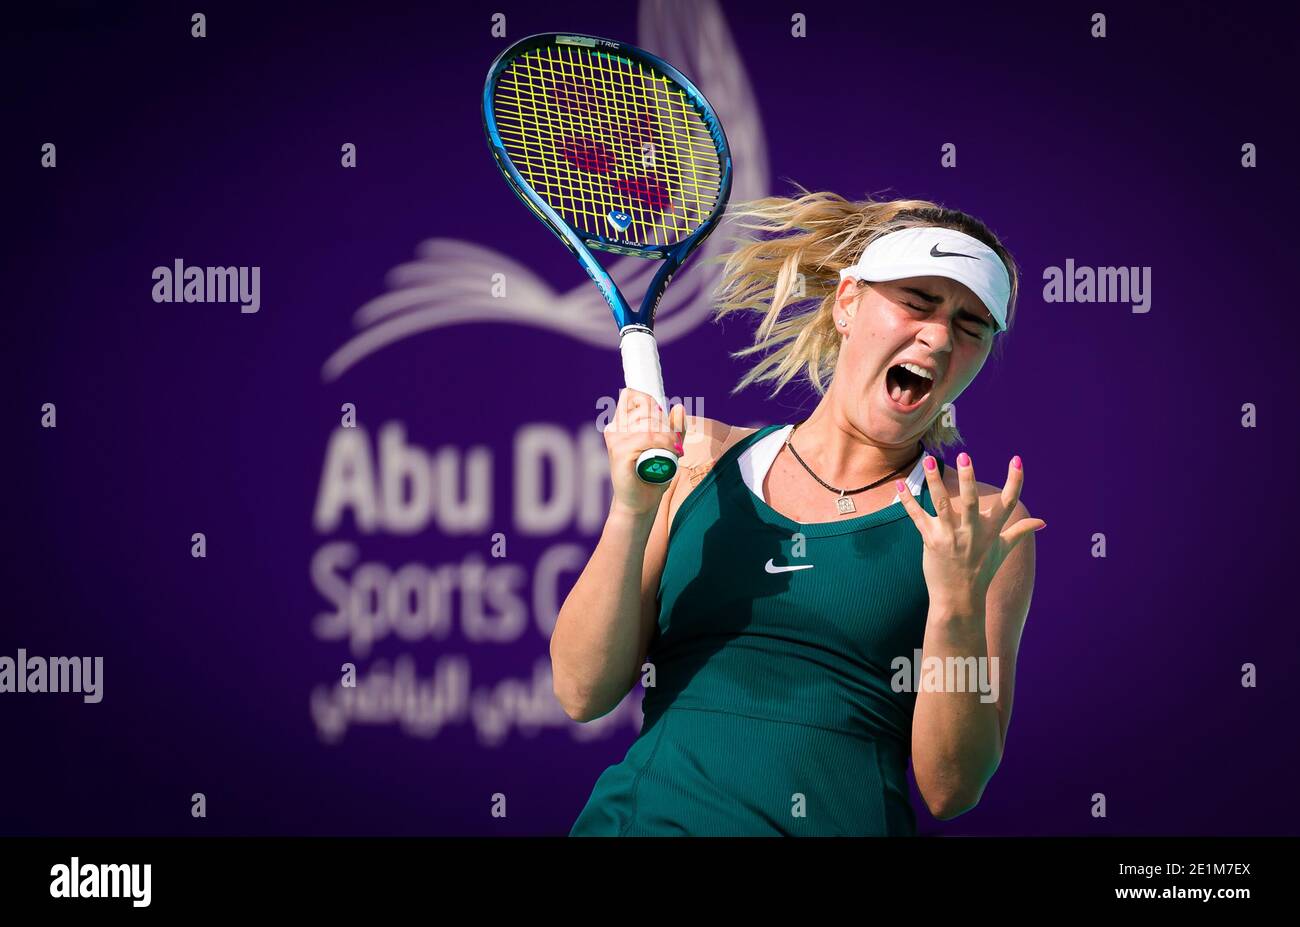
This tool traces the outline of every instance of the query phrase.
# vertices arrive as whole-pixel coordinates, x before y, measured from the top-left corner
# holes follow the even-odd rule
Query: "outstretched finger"
[[[895,487],[898,493],[900,502],[925,539],[928,529],[927,523],[932,518],[920,505],[908,487],[905,481],[900,479],[895,481]]]
[[[959,500],[954,504],[962,519],[969,523],[973,522],[979,518],[979,494],[973,468],[973,462],[968,453],[962,451],[957,458],[957,466],[959,485]]]
[[[937,461],[933,456],[926,454],[923,461],[923,467],[932,502],[934,506],[937,518],[945,522],[950,522],[954,519],[953,502],[939,472]]]
[[[1016,454],[1009,463],[1008,476],[1000,495],[1001,504],[1003,508],[1002,517],[1003,524],[1016,507],[1022,490],[1024,480],[1023,463],[1020,457]]]
[[[999,535],[1005,550],[1008,553],[1025,538],[1046,526],[1046,522],[1041,519],[1033,518],[1023,518]]]

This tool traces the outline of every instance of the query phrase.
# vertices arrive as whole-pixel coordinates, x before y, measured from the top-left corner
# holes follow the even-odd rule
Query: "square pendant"
[[[842,496],[837,498],[836,503],[839,514],[846,514],[855,512],[855,507],[851,498],[847,496]]]

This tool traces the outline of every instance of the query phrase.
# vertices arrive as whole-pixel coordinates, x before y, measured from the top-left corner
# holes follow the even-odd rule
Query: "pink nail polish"
[[[926,456],[924,460],[924,468],[928,471],[933,471],[938,467],[934,457],[930,456]]]
[[[902,480],[896,480],[895,486],[897,491],[900,495],[907,491],[906,483]]]
[[[957,462],[960,467],[970,466],[971,459],[966,452],[961,452],[958,456]]]
[[[1015,455],[1012,460],[1012,465],[1015,469],[1019,470],[1023,470],[1023,464],[1021,459],[1019,455]]]

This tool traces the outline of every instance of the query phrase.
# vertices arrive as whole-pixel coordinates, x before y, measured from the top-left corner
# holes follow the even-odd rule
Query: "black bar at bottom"
[[[689,899],[759,903],[770,897],[808,907],[809,915],[856,898],[860,910],[953,916],[1021,910],[1094,910],[1185,913],[1194,909],[1228,915],[1287,900],[1300,838],[963,838],[744,840],[737,839],[407,838],[59,838],[0,838],[0,898],[6,912],[35,908],[88,915],[156,911],[173,914],[252,913],[269,909],[327,915],[415,911],[451,915],[444,902],[496,911],[511,905],[558,915],[570,904],[582,911],[591,893],[623,895],[629,907],[605,912],[625,917],[646,903],[666,914],[661,905]]]

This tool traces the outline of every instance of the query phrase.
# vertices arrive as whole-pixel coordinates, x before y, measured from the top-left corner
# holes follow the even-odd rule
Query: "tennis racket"
[[[490,66],[482,101],[484,128],[498,167],[514,192],[568,247],[607,300],[619,329],[625,385],[656,398],[666,418],[668,412],[653,325],[656,308],[671,277],[718,224],[730,194],[732,174],[728,143],[715,112],[696,87],[672,66],[645,51],[623,43],[586,35],[549,33],[526,37],[502,52]],[[633,310],[591,249],[661,261],[637,312]],[[676,474],[678,458],[672,450],[648,449],[637,458],[636,473],[646,483],[666,483]]]

